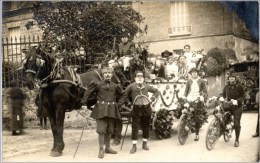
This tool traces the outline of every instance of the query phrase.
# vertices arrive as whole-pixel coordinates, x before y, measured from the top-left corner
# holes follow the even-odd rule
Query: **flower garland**
[[[175,91],[173,92],[171,90],[170,94],[172,94],[173,93],[174,95],[173,95],[171,100],[169,104],[166,104],[165,98],[164,100],[162,93],[161,95],[160,93],[160,97],[162,102],[164,106],[169,107],[173,104],[175,95],[176,91],[175,93]],[[164,94],[163,92],[164,96],[166,93],[166,91],[167,90],[171,87],[168,85],[167,84],[166,89],[165,91],[164,89]],[[176,85],[173,86],[176,87]]]
[[[180,98],[179,100],[181,101],[181,106],[182,113],[188,113],[189,116],[187,117],[186,122],[187,122],[186,124],[193,133],[195,130],[195,122],[199,123],[200,128],[204,123],[207,123],[208,116],[206,108],[204,104],[202,105],[204,106],[198,106],[199,103],[197,102],[189,102],[183,103],[183,99]],[[191,113],[195,111],[194,108],[198,108],[196,110],[196,115],[195,115]]]

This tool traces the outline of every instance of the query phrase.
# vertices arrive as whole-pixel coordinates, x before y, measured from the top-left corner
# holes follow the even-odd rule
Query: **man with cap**
[[[204,102],[206,100],[207,96],[207,89],[206,85],[205,80],[201,79],[198,75],[198,71],[196,68],[192,68],[189,72],[191,74],[191,78],[187,81],[185,90],[184,95],[187,99],[189,101],[194,101],[198,100],[197,107],[198,108],[194,108],[194,116],[196,117],[197,110],[195,109],[203,109],[204,105],[203,101]],[[196,118],[195,121],[195,137],[194,141],[198,141],[199,139],[199,130],[201,126],[198,120]]]
[[[121,40],[122,42],[118,44],[118,46],[116,50],[116,54],[117,58],[118,59],[124,56],[127,56],[131,54],[131,50],[133,50],[134,46],[134,44],[129,41],[129,38],[130,34],[125,31],[122,32]]]
[[[137,144],[138,137],[139,125],[143,126],[142,127],[143,133],[143,143],[142,148],[145,150],[149,150],[147,143],[148,137],[149,139],[149,134],[152,110],[150,105],[157,99],[159,95],[159,91],[155,88],[144,83],[144,73],[141,71],[136,71],[134,74],[135,80],[136,81],[127,87],[125,92],[126,96],[126,103],[133,106],[132,111],[132,142],[133,146],[130,152],[132,154],[134,154],[137,150],[136,144]],[[152,95],[151,99],[149,99],[148,94],[148,92],[152,93]]]
[[[222,95],[227,101],[231,101],[233,105],[232,104],[232,109],[230,110],[231,114],[234,116],[234,120],[235,138],[236,136],[235,140],[234,147],[239,147],[239,139],[241,127],[240,122],[242,114],[242,104],[245,96],[245,92],[243,87],[238,83],[236,76],[235,76],[232,74],[231,73],[228,77],[228,81],[226,86],[224,87]]]
[[[117,152],[112,149],[111,150],[110,143],[111,135],[113,131],[114,127],[114,123],[116,119],[120,119],[121,117],[119,112],[119,108],[124,104],[125,100],[124,91],[121,87],[121,86],[111,82],[112,73],[112,69],[108,67],[106,67],[102,69],[102,73],[104,80],[100,82],[92,82],[89,87],[89,88],[85,93],[83,98],[82,103],[86,103],[89,97],[92,93],[95,93],[96,95],[97,102],[90,116],[95,119],[96,119],[97,127],[96,131],[99,135],[98,140],[99,138],[99,152],[98,156],[99,158],[103,158],[104,157],[104,153],[117,154]],[[104,147],[104,143],[105,145],[105,150]]]

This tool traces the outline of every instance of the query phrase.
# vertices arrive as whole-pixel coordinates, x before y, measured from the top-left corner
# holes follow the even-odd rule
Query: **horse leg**
[[[57,132],[56,127],[57,129],[55,122],[55,117],[53,117],[49,116],[49,119],[52,131],[53,137],[53,146],[51,150],[50,156],[56,155],[54,154],[57,150],[56,151],[57,143]]]
[[[65,111],[64,111],[62,106],[58,106],[56,112],[56,123],[55,127],[56,131],[56,146],[54,151],[52,151],[52,155],[50,156],[56,157],[61,156],[65,145],[64,146],[63,135],[64,125]]]
[[[44,129],[47,129],[47,117],[43,117],[44,125]]]
[[[43,128],[43,119],[44,118],[40,117],[40,130],[44,129]]]

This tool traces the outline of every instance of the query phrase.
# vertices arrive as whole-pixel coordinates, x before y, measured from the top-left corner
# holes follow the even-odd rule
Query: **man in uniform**
[[[112,73],[112,69],[108,67],[102,69],[102,73],[104,78],[104,80],[98,83],[92,82],[89,88],[85,93],[83,98],[82,103],[86,103],[90,95],[95,92],[96,94],[97,103],[94,108],[91,115],[90,116],[95,119],[96,119],[97,127],[96,131],[99,135],[99,147],[100,147],[98,156],[99,158],[103,158],[104,157],[104,153],[117,154],[117,152],[110,148],[110,141],[112,132],[113,132],[115,120],[121,118],[118,107],[119,109],[124,103],[125,99],[124,94],[124,90],[118,85],[112,82],[111,81]],[[105,145],[105,151],[104,148],[104,143]]]
[[[139,124],[142,126],[143,134],[143,143],[142,148],[145,150],[149,150],[147,143],[148,137],[149,139],[149,134],[151,118],[152,109],[151,108],[151,102],[155,102],[155,101],[159,95],[159,91],[155,88],[144,83],[144,73],[141,71],[136,71],[134,76],[135,78],[135,83],[133,83],[126,88],[126,101],[129,105],[133,105],[132,116],[132,140],[133,146],[130,152],[132,154],[136,152],[137,148],[136,146],[138,138]],[[150,100],[148,96],[148,91],[149,92],[153,93],[153,94]]]

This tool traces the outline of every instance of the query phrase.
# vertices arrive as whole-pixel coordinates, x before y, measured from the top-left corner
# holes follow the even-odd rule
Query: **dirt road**
[[[83,136],[82,140],[75,158],[73,158],[82,130],[78,129],[65,129],[64,134],[65,148],[61,157],[50,157],[49,155],[52,144],[52,137],[51,130],[28,129],[26,130],[27,134],[20,136],[10,136],[10,132],[4,131],[3,134],[3,146],[2,161],[5,162],[83,162],[185,162],[253,162],[257,161],[259,154],[259,138],[252,138],[252,135],[255,131],[257,117],[257,113],[243,113],[241,123],[242,126],[240,140],[240,147],[236,148],[234,146],[234,133],[230,142],[226,143],[224,142],[223,137],[221,137],[212,151],[207,151],[205,144],[205,136],[207,129],[209,123],[208,123],[202,127],[200,134],[200,140],[197,142],[193,141],[194,137],[194,134],[190,134],[188,139],[185,145],[180,145],[177,138],[177,131],[176,131],[178,122],[174,123],[172,137],[164,140],[158,140],[155,136],[153,130],[151,133],[151,137],[149,141],[150,151],[145,151],[141,149],[141,139],[138,143],[137,153],[133,154],[130,154],[131,144],[130,136],[131,132],[131,127],[129,128],[122,151],[120,151],[120,145],[113,148],[120,152],[116,155],[106,154],[104,159],[100,159],[97,157],[98,151],[97,134],[95,133],[95,129],[89,130],[85,130]],[[210,122],[214,116],[209,116],[209,122]]]

